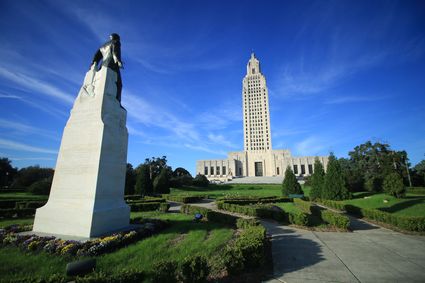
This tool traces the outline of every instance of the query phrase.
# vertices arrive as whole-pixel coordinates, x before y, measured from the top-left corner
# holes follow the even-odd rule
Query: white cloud
[[[56,134],[52,132],[36,127],[14,121],[4,119],[0,118],[0,128],[3,128],[11,130],[16,131],[21,134],[34,134],[44,136],[49,138],[52,139],[58,140],[58,138]]]
[[[326,147],[323,145],[326,144],[326,143],[318,138],[314,137],[309,137],[295,144],[295,151],[297,155],[309,156],[313,156],[318,155],[325,150]]]
[[[198,145],[194,145],[190,144],[186,143],[188,144],[184,144],[184,146],[190,149],[194,150],[201,151],[205,152],[219,155],[226,156],[227,154],[225,151],[221,150],[215,150],[207,146]]]
[[[220,146],[224,146],[230,148],[238,148],[236,147],[238,146],[231,142],[222,135],[217,135],[210,133],[209,135],[208,133],[208,138],[211,142],[216,144]]]
[[[74,97],[60,90],[56,87],[48,83],[27,75],[20,72],[15,71],[11,71],[5,68],[0,67],[0,76],[19,85],[24,88],[28,91],[39,93],[59,100],[68,104],[70,104],[74,101]]]
[[[42,153],[57,154],[57,151],[43,148],[37,147],[32,146],[5,139],[0,139],[0,148],[13,150],[20,151],[24,151],[36,153]]]

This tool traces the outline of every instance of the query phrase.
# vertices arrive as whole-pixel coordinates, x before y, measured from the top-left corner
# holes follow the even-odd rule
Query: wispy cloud
[[[373,95],[369,96],[344,96],[328,98],[328,99],[324,101],[324,104],[342,104],[347,103],[366,102],[370,102],[384,100],[389,98],[389,96],[376,96]]]
[[[228,140],[227,138],[220,134],[218,135],[210,133],[208,136],[209,141],[217,145],[222,146],[229,148],[237,148],[238,146]]]
[[[200,145],[195,145],[186,143],[184,146],[190,149],[198,151],[201,151],[218,155],[226,156],[227,154],[225,151],[221,150],[216,150],[212,148],[206,146]]]
[[[309,137],[295,144],[295,152],[297,155],[312,156],[317,155],[321,153],[326,149],[324,141],[316,137]]]
[[[46,137],[50,139],[58,140],[58,136],[54,133],[37,127],[32,126],[18,122],[1,118],[0,119],[0,128],[8,129],[18,133],[21,134],[27,135],[29,134],[33,134],[42,136]]]
[[[8,80],[13,82],[29,91],[45,95],[56,99],[62,102],[69,104],[73,102],[74,98],[70,95],[62,91],[55,86],[46,82],[16,71],[11,71],[5,68],[0,67],[0,76]]]
[[[57,151],[38,147],[32,146],[25,144],[17,142],[11,140],[3,139],[0,138],[0,148],[14,150],[20,151],[24,151],[36,153],[40,153],[57,154]]]

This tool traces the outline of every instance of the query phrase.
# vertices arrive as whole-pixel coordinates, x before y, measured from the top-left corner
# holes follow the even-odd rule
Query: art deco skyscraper
[[[269,103],[268,90],[266,84],[266,80],[264,76],[261,72],[260,63],[253,52],[247,66],[247,73],[243,80],[243,86],[242,97],[243,99],[244,151],[268,151],[272,149],[270,125]]]

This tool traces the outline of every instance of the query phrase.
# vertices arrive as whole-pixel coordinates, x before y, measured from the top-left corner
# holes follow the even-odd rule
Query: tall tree
[[[166,156],[162,156],[161,158],[157,157],[152,157],[150,160],[149,158],[145,159],[145,163],[144,164],[149,166],[150,172],[150,179],[153,180],[159,175],[163,168],[167,169],[167,173],[171,178],[172,172],[171,167],[167,165],[167,161]]]
[[[156,194],[166,194],[170,192],[169,176],[168,171],[166,168],[162,168],[161,172],[160,173],[155,179],[153,183],[153,187],[155,195]]]
[[[17,173],[17,168],[12,167],[12,165],[11,161],[7,158],[0,158],[0,188],[4,187],[8,187],[13,181]]]
[[[425,160],[422,160],[422,161],[415,165],[412,169],[412,173],[413,185],[416,186],[425,186]]]
[[[401,177],[398,173],[394,172],[385,177],[383,184],[383,188],[386,193],[393,196],[397,198],[400,198],[404,196],[406,192],[406,189],[403,183],[403,181]]]
[[[332,153],[331,153],[329,157],[326,173],[324,179],[324,184],[322,190],[321,198],[325,199],[334,200],[342,200],[350,198],[350,194],[346,187],[345,183],[345,179],[340,165],[338,161]]]
[[[310,178],[310,182],[311,186],[310,196],[311,200],[314,200],[320,198],[322,193],[322,189],[324,184],[324,178],[325,174],[323,165],[317,157],[315,160],[314,166],[313,173]]]
[[[150,170],[149,166],[145,164],[140,164],[136,169],[136,178],[135,189],[135,193],[143,196],[147,195],[151,195],[153,191],[153,187],[151,178],[150,177]]]
[[[134,169],[133,168],[132,164],[128,163],[127,162],[126,170],[125,189],[125,195],[133,195],[135,192],[136,177],[136,173]]]
[[[38,181],[44,180],[50,182],[52,181],[54,170],[50,168],[42,168],[37,165],[35,166],[30,166],[19,170],[14,181],[12,185],[12,187],[19,188],[26,188]]]
[[[290,166],[289,165],[286,169],[284,179],[282,185],[282,192],[283,196],[288,196],[291,194],[303,194],[303,192],[301,188],[301,186],[298,182],[295,175]]]

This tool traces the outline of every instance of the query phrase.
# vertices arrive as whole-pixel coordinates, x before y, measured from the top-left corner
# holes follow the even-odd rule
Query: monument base
[[[90,238],[107,234],[114,231],[128,227],[130,218],[130,209],[124,200],[124,191],[127,157],[128,133],[126,127],[126,110],[122,108],[116,98],[117,88],[117,73],[109,68],[103,67],[98,71],[92,69],[86,75],[84,83],[76,100],[69,119],[64,130],[51,190],[47,204],[36,210],[33,232],[38,232]]]

